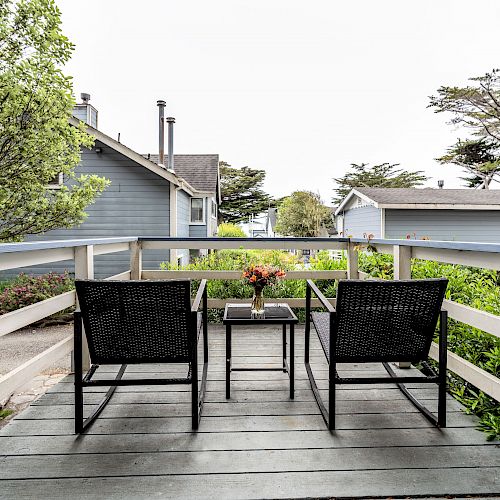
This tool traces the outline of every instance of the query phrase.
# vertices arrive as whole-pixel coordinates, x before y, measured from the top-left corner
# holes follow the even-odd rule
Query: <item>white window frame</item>
[[[192,197],[191,199],[190,197],[190,211],[189,209],[190,217],[190,225],[206,225],[206,209],[205,198],[196,197]],[[194,199],[203,201],[202,202],[202,220],[200,221],[193,221],[192,218],[192,203]]]
[[[55,181],[53,182],[48,183],[48,188],[51,189],[61,189],[62,185],[63,185],[64,179],[63,173],[59,173],[58,175],[57,173],[57,180],[53,180]]]

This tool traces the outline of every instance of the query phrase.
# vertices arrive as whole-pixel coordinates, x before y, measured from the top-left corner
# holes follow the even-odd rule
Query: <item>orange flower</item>
[[[257,277],[254,275],[252,276],[251,276],[249,281],[252,282],[253,282],[257,281]]]

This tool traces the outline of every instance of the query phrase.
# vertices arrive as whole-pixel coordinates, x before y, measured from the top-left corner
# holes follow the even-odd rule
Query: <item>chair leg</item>
[[[78,375],[75,369],[75,398],[74,402],[75,406],[75,434],[79,434],[83,432],[83,388],[81,384],[81,373],[80,376],[80,382],[77,381],[76,378]]]
[[[75,434],[80,434],[83,430],[83,392],[82,379],[83,375],[82,364],[82,323],[81,314],[79,311],[75,311],[74,316],[74,347],[73,351],[74,361],[74,382],[75,428]]]
[[[439,374],[438,397],[438,421],[437,423],[438,427],[446,427],[446,404],[447,382],[447,337],[448,331],[447,327],[448,319],[446,310],[442,310],[440,314],[440,328],[439,351]]]
[[[197,431],[199,424],[199,412],[198,397],[199,399],[198,390],[198,370],[197,361],[192,363],[192,371],[191,375],[192,379],[191,383],[192,395],[191,393],[192,399],[191,403],[192,407],[192,429]]]
[[[81,405],[81,414],[79,415],[80,429],[77,433],[83,433],[95,420],[105,407],[110,400],[114,393],[116,389],[117,385],[111,385],[100,404],[97,407],[90,416],[83,420],[83,392],[82,390]],[[120,381],[126,369],[127,365],[125,364],[120,367],[120,369],[115,377],[115,381]],[[95,371],[96,364],[91,367],[91,370]],[[75,412],[75,419],[76,417],[76,410]]]
[[[335,429],[336,420],[335,416],[336,412],[336,387],[335,380],[336,368],[336,364],[331,360],[329,364],[329,407],[328,414],[329,416],[327,424],[330,431]]]

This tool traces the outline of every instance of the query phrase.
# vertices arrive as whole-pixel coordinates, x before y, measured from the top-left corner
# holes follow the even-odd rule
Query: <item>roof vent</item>
[[[90,94],[86,93],[81,93],[80,98],[81,96],[82,103],[87,104],[89,103],[90,99]]]
[[[164,165],[164,112],[166,104],[165,100],[158,100],[157,103],[159,114],[159,157],[158,162],[160,165]]]
[[[167,117],[166,120],[168,124],[168,169],[174,173],[174,152],[173,148],[174,136],[174,128],[175,118],[171,117]]]

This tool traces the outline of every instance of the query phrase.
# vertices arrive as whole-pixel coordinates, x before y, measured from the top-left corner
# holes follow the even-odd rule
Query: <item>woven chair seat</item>
[[[324,352],[328,362],[330,361],[329,346],[330,339],[329,324],[329,313],[325,312],[311,312],[311,318],[314,325],[317,333]]]

